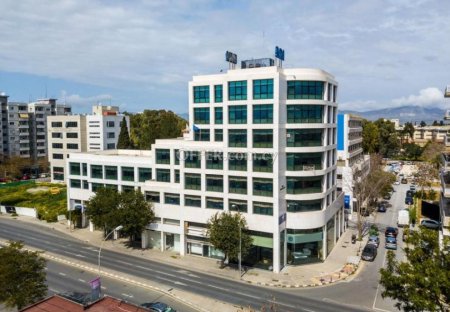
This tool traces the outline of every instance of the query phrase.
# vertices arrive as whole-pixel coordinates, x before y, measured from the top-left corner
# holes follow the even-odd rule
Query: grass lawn
[[[2,186],[0,189],[0,203],[4,205],[22,207],[36,208],[38,212],[38,217],[49,222],[53,222],[57,221],[57,215],[66,214],[67,210],[67,205],[66,188],[64,185],[48,183],[30,183],[8,186],[7,184]],[[60,191],[58,194],[51,194],[50,189],[52,187],[58,187]]]

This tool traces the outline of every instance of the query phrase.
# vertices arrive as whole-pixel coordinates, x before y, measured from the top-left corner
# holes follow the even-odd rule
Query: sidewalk
[[[265,270],[253,268],[248,268],[247,272],[242,276],[242,282],[264,286],[289,288],[312,287],[326,285],[350,278],[357,270],[360,260],[360,253],[366,242],[351,243],[351,235],[357,231],[349,227],[336,243],[330,254],[325,261],[317,263],[297,266],[287,266],[278,274]],[[182,268],[202,272],[235,280],[239,280],[239,272],[234,268],[230,267],[220,268],[217,260],[191,255],[181,256],[177,253],[165,252],[155,250],[132,248],[126,246],[127,239],[110,240],[103,243],[103,249],[107,249],[122,253],[173,265]],[[92,245],[99,247],[103,240],[102,231],[89,232],[88,228],[69,231],[66,221],[49,223],[28,217],[21,216],[16,218],[21,221],[42,225],[64,233]]]

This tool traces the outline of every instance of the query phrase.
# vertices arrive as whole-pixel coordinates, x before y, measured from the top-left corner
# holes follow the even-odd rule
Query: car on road
[[[412,197],[405,197],[405,204],[408,205],[413,205],[414,202]]]
[[[398,228],[394,227],[387,227],[385,231],[385,236],[388,237],[392,237],[396,238],[398,234]]]
[[[377,247],[371,244],[367,244],[364,248],[362,253],[361,258],[366,261],[374,261],[375,258],[377,254]]]
[[[142,307],[147,308],[151,311],[158,312],[176,312],[176,310],[164,303],[160,302],[153,302],[151,303],[145,303],[141,304]]]
[[[413,191],[411,190],[407,190],[406,192],[406,196],[404,197],[412,197],[413,195]]]
[[[398,181],[396,181],[392,184],[396,185],[400,185],[400,182]]]
[[[385,242],[385,248],[387,249],[391,249],[396,250],[397,248],[397,241],[396,237],[388,236],[387,235]]]
[[[414,185],[410,185],[410,191],[414,193],[416,192],[416,186]]]
[[[387,211],[386,206],[382,204],[378,206],[378,210],[376,211],[380,212],[384,212],[383,213]]]
[[[401,180],[401,184],[407,184],[408,182],[409,181],[405,178],[402,178]]]
[[[421,219],[420,225],[429,229],[439,229],[440,227],[440,222],[434,220],[428,219],[423,219],[422,221]]]
[[[373,245],[377,247],[378,249],[379,243],[380,241],[378,236],[373,235],[369,237],[368,242],[367,244],[369,245]]]

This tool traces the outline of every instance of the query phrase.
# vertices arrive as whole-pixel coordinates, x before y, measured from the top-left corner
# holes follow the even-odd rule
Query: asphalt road
[[[58,293],[90,293],[89,281],[93,280],[97,275],[93,273],[52,261],[48,261],[46,270],[47,276],[48,293],[51,295]],[[170,296],[136,286],[110,278],[102,277],[102,293],[120,299],[139,305],[143,303],[160,301],[170,305],[178,311],[189,312],[198,311],[190,307],[175,300]]]
[[[145,259],[129,256],[105,249],[102,252],[102,267],[145,279],[156,283],[167,290],[171,288],[178,289],[240,306],[249,306],[258,308],[275,300],[280,311],[305,311],[309,312],[320,311],[328,312],[345,311],[368,311],[359,307],[359,304],[354,305],[352,301],[337,302],[315,298],[300,290],[294,291],[284,291],[276,289],[259,287],[210,275],[192,271]],[[48,228],[5,218],[0,218],[0,238],[12,240],[22,240],[29,246],[89,263],[96,267],[98,252],[97,248],[74,239],[66,234],[54,231]],[[354,293],[358,286],[355,285],[352,292]],[[335,287],[327,287],[328,290]]]

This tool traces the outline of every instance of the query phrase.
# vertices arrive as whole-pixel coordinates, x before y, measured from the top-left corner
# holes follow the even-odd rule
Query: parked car
[[[414,202],[412,197],[405,197],[405,204],[409,205],[413,205]]]
[[[383,212],[383,213],[387,211],[385,210],[387,210],[385,205],[382,204],[378,206],[378,212]]]
[[[416,186],[414,185],[410,185],[410,191],[414,193],[416,192]]]
[[[385,231],[385,236],[388,237],[392,237],[396,238],[398,234],[398,228],[392,227],[387,227]]]
[[[421,219],[420,225],[425,227],[429,229],[439,229],[440,225],[440,222],[434,220],[428,219],[423,219],[422,221]]]
[[[413,191],[411,190],[407,190],[406,193],[406,197],[412,197],[413,195]]]
[[[395,185],[400,185],[400,182],[399,181],[395,181],[394,184]]]
[[[369,237],[368,242],[367,244],[369,245],[373,245],[377,247],[378,249],[379,243],[380,241],[378,236],[373,235]]]
[[[396,237],[388,236],[387,235],[385,242],[385,248],[387,249],[391,249],[396,250],[397,248],[397,242]]]
[[[30,176],[25,174],[25,176],[24,174],[21,178],[21,180],[30,180]]]
[[[374,261],[375,258],[377,254],[377,247],[371,244],[367,244],[364,248],[362,253],[361,258],[366,261]]]
[[[409,181],[405,178],[402,178],[401,181],[402,184],[407,184],[408,182]]]
[[[162,312],[176,312],[176,310],[164,303],[160,302],[155,302],[151,303],[144,303],[140,305],[151,310],[149,311]]]

